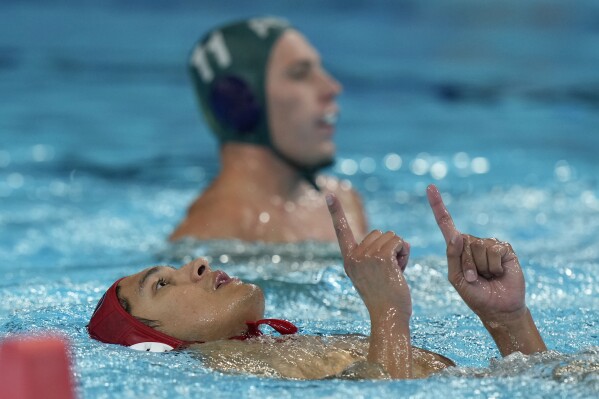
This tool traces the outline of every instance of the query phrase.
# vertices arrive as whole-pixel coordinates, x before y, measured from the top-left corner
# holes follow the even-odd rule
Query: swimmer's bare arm
[[[409,245],[392,232],[383,233],[379,231],[373,231],[358,245],[349,226],[340,202],[334,195],[328,194],[327,201],[343,257],[345,270],[368,309],[371,321],[371,332],[367,360],[372,363],[380,364],[392,378],[405,379],[413,377],[412,362],[412,350],[410,338],[409,322],[412,310],[410,292],[402,271],[406,266],[409,255]]]
[[[525,303],[525,283],[518,259],[510,244],[493,239],[483,239],[460,233],[456,228],[438,190],[434,185],[430,185],[427,190],[428,200],[447,245],[448,273],[449,280],[465,302],[478,316],[496,343],[502,355],[506,356],[516,351],[529,354],[548,350]]]

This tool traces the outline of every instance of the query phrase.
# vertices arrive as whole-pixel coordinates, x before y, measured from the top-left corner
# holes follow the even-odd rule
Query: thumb
[[[447,245],[447,250],[446,252],[448,264],[448,279],[453,283],[459,276],[463,274],[461,263],[461,256],[463,251],[464,243],[464,239],[462,235],[456,230],[451,234],[450,239]]]

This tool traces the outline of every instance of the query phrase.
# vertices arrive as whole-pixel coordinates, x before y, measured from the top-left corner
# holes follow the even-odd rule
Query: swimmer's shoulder
[[[333,176],[319,175],[317,179],[317,183],[322,193],[330,192],[334,193],[342,202],[345,207],[349,206],[363,208],[361,196],[359,194],[353,187],[351,182],[345,179],[339,179]]]
[[[368,231],[368,222],[362,199],[359,193],[355,190],[350,181],[343,179],[339,179],[335,177],[322,175],[317,178],[317,183],[323,193],[332,192],[338,197],[342,204],[349,222],[356,236],[365,236]]]
[[[356,361],[355,365],[353,365],[344,372],[344,378],[384,378],[383,374],[378,377],[374,376],[381,371],[368,363],[366,359],[368,353],[369,339],[367,336],[356,334],[347,334],[343,335],[337,335],[325,338],[329,344],[331,349],[349,352]],[[413,371],[415,378],[425,378],[448,367],[455,366],[455,363],[450,359],[442,355],[429,350],[413,346]]]
[[[256,221],[255,212],[252,207],[244,205],[237,196],[227,195],[215,192],[206,192],[196,199],[193,204],[189,207],[186,215],[184,219],[170,236],[170,240],[176,240],[185,237],[193,237],[199,239],[230,239],[239,238],[244,239],[244,231],[252,231],[255,227]]]
[[[414,375],[418,378],[426,377],[434,373],[442,370],[448,367],[451,367],[456,365],[452,360],[438,353],[425,349],[417,347],[413,347],[414,370]]]

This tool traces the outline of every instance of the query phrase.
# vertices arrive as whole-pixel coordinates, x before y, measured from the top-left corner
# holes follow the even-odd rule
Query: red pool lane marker
[[[43,337],[9,338],[0,343],[0,399],[75,399],[66,341],[59,337]]]

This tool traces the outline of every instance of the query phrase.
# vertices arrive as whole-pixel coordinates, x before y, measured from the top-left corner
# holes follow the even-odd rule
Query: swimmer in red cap
[[[259,287],[230,277],[221,271],[213,271],[205,259],[197,259],[178,269],[165,266],[153,267],[119,280],[111,286],[99,303],[88,325],[89,334],[99,341],[129,346],[139,350],[160,351],[190,347],[200,352],[206,365],[222,371],[233,371],[288,378],[318,379],[332,376],[354,378],[421,378],[455,364],[443,356],[411,345],[409,322],[412,310],[410,291],[403,274],[408,261],[410,245],[392,232],[372,231],[360,244],[356,241],[339,200],[334,195],[327,195],[327,202],[344,261],[345,270],[362,299],[370,315],[371,337],[347,336],[310,336],[298,334],[295,326],[286,320],[264,319],[264,297]],[[460,233],[456,228],[435,186],[430,186],[427,193],[431,207],[447,244],[448,278],[468,306],[475,312],[490,333],[504,357],[518,350],[525,354],[545,351],[546,347],[525,304],[523,275],[517,258],[509,244],[492,239],[481,239]],[[259,326],[263,324],[268,325],[284,335],[280,337],[261,336]]]
[[[203,239],[236,239],[268,242],[335,241],[335,233],[329,223],[324,198],[327,192],[335,193],[345,204],[348,220],[356,235],[363,238],[368,228],[361,200],[349,183],[318,174],[321,169],[333,163],[336,149],[333,141],[339,110],[336,99],[342,87],[324,68],[319,54],[300,32],[283,19],[267,17],[243,20],[217,27],[209,32],[194,46],[189,59],[189,69],[200,106],[206,121],[218,140],[220,148],[221,171],[189,208],[185,218],[170,236],[172,240],[188,237]]]

